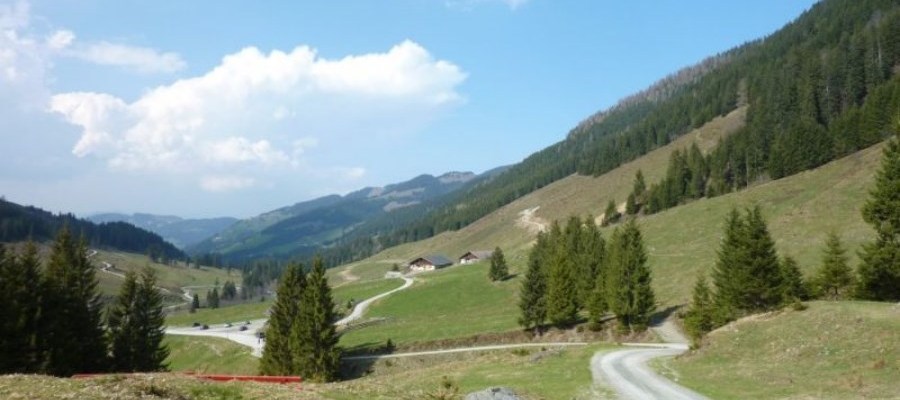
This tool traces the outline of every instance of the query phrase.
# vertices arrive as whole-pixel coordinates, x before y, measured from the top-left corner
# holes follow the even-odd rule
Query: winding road
[[[204,330],[197,327],[166,327],[166,334],[189,336],[201,336],[223,338],[252,348],[252,356],[261,357],[265,342],[256,336],[256,332],[264,327],[267,319],[250,320],[246,330],[241,331],[241,325],[235,324],[229,328],[220,323],[218,327],[213,327]],[[356,305],[350,315],[336,322],[335,326],[345,326],[360,318],[371,304],[380,299],[411,286],[415,280],[397,273],[388,273],[387,278],[399,278],[405,281],[403,285],[399,287],[372,297],[361,302]]]
[[[657,399],[692,400],[707,400],[708,398],[682,386],[654,372],[647,364],[649,360],[661,357],[672,357],[686,352],[689,348],[686,340],[669,318],[651,329],[668,343],[622,343],[629,348],[610,352],[598,352],[592,357],[590,366],[594,384],[611,386],[622,399],[648,400]]]

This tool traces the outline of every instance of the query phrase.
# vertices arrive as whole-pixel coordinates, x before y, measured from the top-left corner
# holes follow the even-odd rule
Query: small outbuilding
[[[428,256],[420,257],[413,260],[408,264],[409,269],[413,271],[429,271],[442,268],[453,265],[452,261],[441,255],[430,255]]]
[[[493,255],[493,251],[489,250],[482,250],[478,251],[470,251],[462,255],[459,259],[459,264],[465,265],[475,263],[481,261],[490,259]]]

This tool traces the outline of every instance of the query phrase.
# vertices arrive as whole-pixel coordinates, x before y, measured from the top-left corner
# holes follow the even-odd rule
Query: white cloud
[[[70,45],[75,39],[74,33],[68,30],[59,30],[47,38],[47,46],[51,49],[56,50],[60,50],[64,49]]]
[[[178,54],[171,52],[160,52],[155,49],[103,42],[86,45],[70,53],[76,57],[95,64],[121,67],[133,70],[140,73],[169,73],[176,72],[185,68],[186,64]]]
[[[18,1],[14,4],[0,4],[0,30],[13,30],[25,27],[29,24],[30,7],[28,3],[24,1]]]
[[[253,47],[225,56],[220,64],[204,75],[180,80],[151,90],[130,103],[110,95],[99,93],[63,93],[52,97],[49,108],[82,129],[82,135],[72,152],[79,157],[93,155],[106,159],[111,167],[131,170],[195,172],[219,171],[223,168],[267,168],[280,165],[294,166],[307,149],[326,141],[352,140],[357,143],[382,139],[386,136],[416,131],[444,110],[464,101],[455,88],[467,78],[458,66],[446,61],[437,60],[423,47],[411,41],[404,41],[385,52],[326,59],[307,46],[297,47],[289,52],[275,50],[266,54]],[[253,181],[217,178],[203,179],[201,186],[206,190],[237,189],[250,186]],[[365,175],[365,169],[355,169],[343,176],[353,178]]]
[[[200,180],[200,187],[204,190],[211,192],[225,192],[249,188],[255,185],[255,180],[252,178],[238,176],[206,176]]]

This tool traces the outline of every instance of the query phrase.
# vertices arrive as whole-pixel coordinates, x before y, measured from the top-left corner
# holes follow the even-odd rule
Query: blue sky
[[[108,1],[92,0],[0,1],[0,136],[0,194],[13,201],[83,215],[104,211],[165,213],[192,217],[224,215],[246,217],[313,197],[406,180],[422,173],[439,174],[451,170],[479,172],[516,161],[559,140],[582,119],[676,70],[778,29],[810,7],[813,1],[642,1],[482,0],[288,1],[259,4],[243,1]]]

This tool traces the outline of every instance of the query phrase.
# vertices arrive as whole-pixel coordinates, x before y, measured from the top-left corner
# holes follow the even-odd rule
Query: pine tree
[[[864,299],[887,301],[900,301],[900,127],[895,127],[896,131],[894,137],[884,150],[880,170],[877,172],[875,186],[862,210],[864,220],[875,228],[877,236],[875,242],[864,245],[860,254],[861,262],[858,269],[858,282],[856,292],[857,296]]]
[[[299,315],[297,323],[292,327],[290,342],[296,357],[294,361],[297,368],[297,372],[306,379],[315,382],[327,382],[336,379],[340,360],[340,350],[336,347],[339,338],[334,325],[336,318],[332,296],[321,258],[317,257],[313,262],[312,269],[308,275],[299,306]]]
[[[571,258],[569,258],[569,254],[574,254],[568,248],[567,238],[571,235],[563,235],[558,224],[554,222],[551,226],[548,256],[545,259],[548,271],[547,278],[547,317],[551,324],[560,327],[567,326],[575,323],[577,319],[577,314],[579,307],[577,294],[578,293],[576,272]],[[574,228],[580,230],[580,222],[574,222],[571,218],[567,226],[567,232]]]
[[[546,234],[539,233],[535,244],[529,254],[528,267],[520,292],[519,306],[521,315],[518,321],[519,325],[526,329],[534,329],[535,333],[539,333],[541,327],[545,322],[547,318],[546,299],[546,292],[547,286],[545,270],[543,263],[543,256],[545,255],[548,244]]]
[[[844,297],[852,286],[853,281],[852,272],[847,262],[847,257],[839,237],[836,233],[830,232],[826,240],[826,248],[823,254],[823,262],[818,272],[817,279],[817,283],[820,291],[827,297],[833,300],[839,299]]]
[[[290,343],[291,332],[299,316],[299,307],[302,295],[306,285],[306,281],[302,265],[292,263],[287,266],[280,279],[276,299],[269,318],[264,351],[260,363],[260,374],[277,376],[284,375],[293,375],[297,374],[295,359],[295,352]]]
[[[189,312],[191,313],[195,313],[198,308],[200,308],[200,302],[199,297],[195,292],[192,297],[192,300],[189,308]]]
[[[651,278],[650,271],[647,265],[647,257],[641,233],[634,219],[630,219],[621,229],[615,230],[609,243],[607,271],[608,275],[606,291],[608,306],[620,321],[620,329],[643,330],[648,326],[650,315],[655,309],[655,297],[651,287]]]
[[[111,347],[111,370],[118,372],[134,372],[137,356],[134,345],[138,338],[138,333],[135,328],[134,318],[136,314],[136,309],[138,287],[136,274],[132,271],[128,271],[125,276],[125,280],[107,317],[108,336]]]
[[[491,281],[496,281],[504,279],[509,275],[508,269],[503,252],[499,247],[496,247],[490,258],[490,264],[489,277]]]
[[[157,277],[155,271],[146,266],[141,272],[137,292],[134,320],[136,325],[137,339],[134,345],[137,356],[135,360],[134,371],[147,372],[166,371],[168,367],[165,361],[169,354],[169,349],[162,343],[165,336],[165,315],[163,311],[163,297],[157,286]]]
[[[636,202],[635,193],[630,193],[627,198],[626,203],[626,215],[636,215],[639,211],[639,206]]]
[[[67,227],[63,227],[57,236],[45,273],[44,290],[45,300],[42,305],[42,330],[46,336],[46,352],[42,370],[50,375],[67,376],[77,373],[102,372],[107,366],[107,349],[101,316],[102,304],[97,288],[98,284],[94,268],[87,258],[87,249],[84,239],[77,244],[69,232]]]
[[[726,235],[719,252],[719,257],[713,276],[716,287],[716,307],[719,314],[716,321],[722,324],[742,314],[768,310],[782,304],[782,271],[774,245],[761,214],[759,207],[747,210],[744,218],[734,209],[730,215],[727,222]]]
[[[602,226],[608,226],[611,224],[616,223],[620,219],[621,215],[618,211],[614,200],[610,200],[607,205],[603,218]]]
[[[605,242],[600,231],[594,222],[593,218],[589,216],[584,221],[584,225],[581,232],[581,239],[580,254],[571,255],[578,259],[579,272],[578,273],[578,294],[579,302],[585,308],[589,309],[592,307],[593,295],[598,281],[602,281],[603,267],[605,255]]]
[[[633,188],[632,193],[636,197],[637,203],[641,205],[646,203],[646,196],[645,198],[647,188],[643,174],[641,170],[637,170],[633,184]]]
[[[706,281],[705,275],[700,275],[694,287],[691,304],[686,314],[684,324],[687,332],[693,341],[695,345],[698,345],[702,336],[714,328],[714,306],[710,289]]]
[[[218,290],[215,286],[211,291],[208,291],[206,297],[207,307],[211,309],[215,309],[219,307],[219,299],[220,301]]]
[[[810,298],[808,291],[801,272],[796,261],[791,256],[784,256],[781,263],[782,279],[782,296],[785,303],[807,300]]]
[[[39,370],[41,359],[39,318],[41,305],[41,294],[39,288],[41,283],[40,266],[36,246],[29,240],[22,255],[17,257],[13,254],[6,251],[0,243],[0,306],[0,329],[3,333],[3,339],[0,343],[0,373],[16,372],[23,373],[33,373]]]

